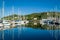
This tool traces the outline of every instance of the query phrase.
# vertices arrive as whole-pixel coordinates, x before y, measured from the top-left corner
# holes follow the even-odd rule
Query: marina
[[[59,1],[55,0],[0,0],[0,40],[60,40],[60,7],[59,9],[60,6],[59,5],[60,1],[58,0]]]

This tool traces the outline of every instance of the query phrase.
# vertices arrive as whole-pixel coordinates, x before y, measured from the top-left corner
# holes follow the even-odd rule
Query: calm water
[[[58,30],[47,30],[37,29],[25,27],[18,27],[20,28],[15,28],[9,29],[2,31],[0,31],[0,40],[60,40],[60,37],[59,39],[60,35],[60,31]],[[4,36],[3,34],[4,32]],[[2,37],[3,36],[5,37]]]

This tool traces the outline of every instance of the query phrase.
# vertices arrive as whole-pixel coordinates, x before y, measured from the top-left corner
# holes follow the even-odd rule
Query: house
[[[37,20],[37,18],[34,18],[34,20]]]

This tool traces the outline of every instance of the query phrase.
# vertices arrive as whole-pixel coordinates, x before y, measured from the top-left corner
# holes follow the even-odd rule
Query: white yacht
[[[10,24],[9,20],[3,20],[3,24],[5,29],[6,29],[10,28],[11,22]]]
[[[15,25],[21,25],[21,21],[19,20],[14,21],[16,22]]]
[[[4,29],[3,28],[3,24],[1,20],[0,21],[0,30]]]
[[[24,24],[26,24],[30,22],[26,20],[22,20],[21,22],[22,26]]]

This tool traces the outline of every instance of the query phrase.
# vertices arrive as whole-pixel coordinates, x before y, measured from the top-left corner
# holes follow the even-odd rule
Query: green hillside
[[[33,18],[37,18],[39,20],[43,18],[46,18],[50,16],[51,17],[60,17],[60,12],[49,12],[48,11],[49,15],[47,15],[47,12],[44,12],[40,13],[33,13],[29,15],[26,15],[27,18],[28,16],[28,20],[32,20]]]
[[[47,18],[48,16],[50,16],[50,17],[60,17],[60,12],[48,12],[49,13],[49,15],[47,15],[47,12],[41,12],[41,13],[32,13],[32,14],[24,15],[26,20],[27,19],[27,20],[33,20],[34,18],[37,18],[39,20],[43,18]],[[6,19],[7,20],[8,19],[8,20],[13,20],[14,19],[14,20],[24,19],[22,15],[20,16],[20,15],[14,14],[14,15],[9,15],[9,16],[4,17],[4,19]],[[18,16],[19,16],[19,17]],[[14,18],[13,18],[14,17]],[[3,18],[2,19],[3,19]]]

